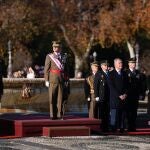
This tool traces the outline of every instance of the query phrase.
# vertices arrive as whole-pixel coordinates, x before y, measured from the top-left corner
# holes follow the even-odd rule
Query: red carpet
[[[0,136],[0,139],[12,139],[19,138],[21,137],[13,136]]]
[[[100,129],[100,121],[96,119],[82,118],[71,118],[73,119],[57,120],[44,119],[30,120],[14,120],[15,134],[15,136],[21,136],[19,137],[30,136],[41,136],[42,134],[43,127],[51,127],[72,126],[85,126],[89,127],[92,131],[99,131]]]
[[[5,137],[3,136],[9,137],[13,136],[18,137],[37,136],[42,136],[42,133],[43,127],[50,127],[73,126],[85,126],[89,127],[91,131],[99,131],[100,129],[100,121],[97,119],[82,118],[80,117],[69,115],[71,116],[66,116],[65,115],[64,120],[51,120],[48,115],[28,114],[9,114],[1,116],[0,121],[0,137]]]
[[[64,127],[63,126],[59,127],[44,127],[43,130],[43,134],[41,135],[49,137],[55,137],[60,136],[58,137],[62,136],[64,137],[65,136],[90,136],[90,128],[83,126],[68,126]]]
[[[126,130],[122,133],[119,132],[119,130],[115,132],[111,132],[101,133],[99,134],[106,135],[117,135],[118,136],[123,135],[123,136],[127,135],[131,136],[129,135],[150,135],[150,128],[142,128],[144,129],[141,128],[137,129],[137,130],[133,132],[129,132]]]
[[[100,130],[100,121],[96,119],[85,118],[69,115],[71,116],[66,116],[65,115],[64,120],[51,120],[49,119],[49,115],[37,114],[5,114],[0,116],[0,138],[13,138],[35,136],[42,136],[43,127],[59,127],[66,126],[64,127],[70,126],[74,127],[75,126],[85,126],[90,128],[90,130],[96,132],[94,133],[98,133]],[[127,132],[127,131],[123,133],[115,132],[117,133],[101,133],[104,135],[150,135],[150,128],[145,128],[147,129],[142,128],[144,129],[137,129],[137,131],[135,132]]]

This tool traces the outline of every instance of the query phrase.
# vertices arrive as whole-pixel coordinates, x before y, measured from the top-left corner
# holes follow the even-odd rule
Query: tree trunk
[[[82,64],[83,66],[84,59],[83,58],[76,55],[75,56],[75,77],[79,77],[79,73],[80,73],[82,73]],[[81,74],[81,78],[82,76],[82,74]]]
[[[75,77],[78,77],[78,73],[83,71],[83,66],[86,65],[87,65],[87,58],[89,55],[89,53],[91,49],[94,39],[94,35],[92,34],[88,44],[85,52],[82,57],[80,57],[75,47],[73,47],[69,38],[67,35],[65,27],[64,27],[61,23],[60,28],[62,31],[65,39],[68,45],[73,53],[75,57]],[[86,62],[85,64],[83,63]]]
[[[133,43],[135,44],[131,44],[128,40],[127,42],[128,50],[129,50],[130,58],[134,58],[135,56],[136,60],[136,69],[137,69],[141,68],[139,66],[139,53],[140,47],[139,49],[139,44],[136,40],[136,42]]]
[[[139,44],[140,43],[136,42],[135,47],[134,45],[136,59],[136,69],[140,69],[139,60],[139,51],[140,49]]]
[[[133,47],[129,41],[127,41],[127,45],[129,52],[130,58],[134,58],[135,56],[134,48]]]

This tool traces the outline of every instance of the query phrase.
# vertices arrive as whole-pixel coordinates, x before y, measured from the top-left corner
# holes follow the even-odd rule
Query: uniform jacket
[[[145,97],[144,94],[145,96],[146,86],[146,80],[143,75],[143,74],[139,72],[141,71],[136,70],[132,72],[129,68],[126,72],[127,72],[129,84],[128,93],[128,98],[134,100],[139,100],[139,96],[141,96]]]
[[[88,97],[91,98],[91,94],[94,94],[94,77],[96,76],[93,75],[88,76],[85,80],[84,88],[85,92],[85,97],[87,100]]]
[[[57,58],[57,54],[56,56],[55,53],[51,53],[47,55],[46,58],[45,62],[44,75],[45,81],[49,81],[51,83],[63,83],[64,81],[68,81],[69,79],[68,74],[67,59],[66,59],[64,54],[61,54],[61,59],[60,61],[63,67],[63,69],[60,69],[64,72],[59,74],[57,73],[50,72],[50,70],[60,70],[53,60],[51,59],[49,55],[53,55],[53,57]]]
[[[114,70],[110,72],[109,79],[110,95],[110,107],[111,109],[115,109],[121,106],[122,105],[122,101],[120,100],[119,96],[123,94],[127,94],[128,86],[128,81],[126,73],[123,71],[121,71],[121,75],[119,75],[117,71],[114,68]]]
[[[106,101],[108,102],[109,100],[110,92],[108,84],[109,72],[107,76],[106,73],[102,71],[100,71],[96,73],[94,81],[94,85],[95,97],[99,97],[100,102],[104,102]]]

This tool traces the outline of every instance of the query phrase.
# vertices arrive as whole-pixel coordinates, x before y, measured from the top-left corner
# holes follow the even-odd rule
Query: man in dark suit
[[[102,121],[101,128],[103,132],[104,132],[108,131],[109,123],[109,104],[110,92],[108,84],[109,73],[108,70],[108,64],[107,60],[102,60],[100,64],[101,64],[101,70],[96,73],[94,81],[94,86],[95,96],[98,101],[99,99],[99,104],[98,102],[99,108],[99,117]]]
[[[0,109],[1,107],[1,98],[3,94],[3,66],[1,58],[0,61]]]
[[[115,60],[114,58],[114,65],[115,69],[114,70],[110,72],[109,78],[110,94],[110,123],[112,130],[112,131],[116,131],[117,127],[117,125],[120,130],[120,132],[123,132],[125,127],[125,107],[127,94],[128,82],[126,73],[122,70],[123,66],[122,60],[120,58],[116,58]]]
[[[45,84],[49,89],[49,93],[50,111],[50,117],[53,119],[62,119],[64,112],[63,107],[64,109],[65,101],[67,100],[69,92],[69,78],[68,73],[67,56],[61,52],[61,43],[58,41],[53,41],[52,48],[53,46],[53,52],[48,54],[47,55],[45,61],[44,74],[45,80]]]
[[[127,103],[127,111],[128,127],[128,131],[135,131],[136,129],[136,124],[137,112],[139,101],[139,99],[144,99],[145,97],[146,85],[146,81],[142,74],[139,70],[136,70],[136,59],[134,58],[130,58],[128,62],[129,69],[126,71],[128,76],[129,84],[128,92]]]
[[[89,118],[97,118],[99,117],[98,112],[97,101],[96,103],[94,92],[94,82],[95,74],[98,72],[99,68],[99,64],[96,60],[95,62],[92,62],[91,65],[91,73],[85,80],[84,88],[85,92],[85,97],[88,103]]]

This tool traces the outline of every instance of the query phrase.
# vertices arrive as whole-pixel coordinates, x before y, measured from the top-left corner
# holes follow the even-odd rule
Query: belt
[[[64,73],[63,70],[52,69],[48,70],[52,73],[59,74]]]

